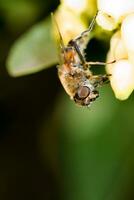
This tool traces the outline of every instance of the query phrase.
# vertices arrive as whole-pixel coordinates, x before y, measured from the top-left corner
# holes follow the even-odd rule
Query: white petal
[[[104,12],[110,15],[114,18],[115,18],[116,21],[120,21],[123,17],[129,13],[134,11],[134,0],[108,0],[110,1],[106,0],[99,0],[97,1],[98,5],[98,8],[99,10]]]
[[[125,46],[126,46],[128,53],[129,60],[134,64],[134,14],[131,14],[127,16],[123,21],[121,28],[122,37],[124,41]]]
[[[85,14],[91,18],[95,15],[97,8],[97,4],[96,0],[61,0],[61,5],[72,11],[74,13],[79,15],[84,13]]]
[[[80,13],[81,12],[85,10],[87,6],[88,0],[61,0],[62,5],[63,4],[70,9],[75,11],[76,12]]]
[[[114,60],[126,59],[128,58],[128,54],[126,48],[124,44],[124,41],[122,40],[120,31],[116,32],[112,37],[110,43],[110,51]]]
[[[110,16],[105,13],[100,11],[100,13],[99,11],[96,19],[96,20],[98,24],[99,25],[104,29],[111,31],[111,30],[115,29],[116,25],[115,20]]]
[[[107,68],[108,74],[109,72],[113,75],[110,77],[110,81],[111,85],[117,99],[123,100],[127,99],[133,90],[134,88],[134,67],[129,61],[124,59],[124,60],[117,61],[116,63],[109,66]]]

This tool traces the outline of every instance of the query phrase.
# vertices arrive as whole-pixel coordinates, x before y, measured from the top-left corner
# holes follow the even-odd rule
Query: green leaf
[[[20,76],[29,74],[37,72],[41,70],[49,67],[57,63],[58,62],[57,49],[53,39],[51,31],[52,27],[51,20],[49,17],[47,20],[36,25],[32,28],[26,33],[18,39],[12,47],[7,60],[7,69],[10,75],[13,76]]]

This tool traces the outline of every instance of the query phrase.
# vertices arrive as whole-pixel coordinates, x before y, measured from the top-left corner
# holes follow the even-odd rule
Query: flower
[[[111,1],[107,2],[107,0],[98,0],[98,7],[99,13],[97,19],[97,23],[103,28],[110,31],[114,29],[116,30],[116,31],[111,38],[110,44],[110,48],[107,57],[107,61],[116,60],[116,63],[109,65],[106,66],[106,71],[111,74],[110,80],[111,86],[115,94],[116,98],[121,99],[119,100],[124,100],[128,98],[134,89],[134,27],[134,1],[132,0],[119,0],[115,2],[116,1]]]
[[[74,38],[83,31],[87,28],[87,24],[80,18],[81,17],[76,15],[71,11],[73,10],[68,9],[68,8],[61,4],[58,8],[55,13],[55,18],[57,22],[59,29],[60,32],[63,38],[65,44],[66,44],[73,38]],[[58,35],[58,33],[56,37],[57,37],[59,40]]]

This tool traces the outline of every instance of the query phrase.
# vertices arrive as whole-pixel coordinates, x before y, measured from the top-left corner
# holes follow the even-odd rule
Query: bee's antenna
[[[57,21],[53,13],[51,13],[51,15],[52,19],[56,26],[60,39],[60,44],[61,48],[64,48],[65,46],[63,40],[63,38],[60,31]]]

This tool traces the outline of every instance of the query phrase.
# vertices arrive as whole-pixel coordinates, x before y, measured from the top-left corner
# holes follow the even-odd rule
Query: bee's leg
[[[91,62],[93,61],[87,62],[85,63],[90,66],[91,65],[102,65],[100,66],[105,65],[112,64],[116,62],[116,60],[112,60],[114,61],[106,62],[97,62],[99,61],[95,62]]]
[[[106,74],[104,75],[95,75],[93,76],[91,82],[92,80],[92,84],[96,87],[98,87],[104,84],[109,83],[109,76],[111,76],[111,74]]]
[[[86,70],[89,68],[89,64],[90,63],[86,62],[85,58],[82,53],[78,45],[75,40],[71,40],[69,43],[69,45],[73,46],[78,55],[81,62],[81,66],[83,66],[83,69]]]
[[[92,30],[95,24],[97,15],[98,15],[98,11],[97,11],[90,24],[88,28],[89,29],[87,29],[80,34],[79,36],[74,39],[76,42],[81,43],[81,39],[87,36]]]
[[[83,65],[84,63],[85,65],[86,61],[84,57],[81,52],[79,47],[75,40],[70,40],[69,45],[73,46],[78,55],[80,60]]]
[[[88,64],[87,66],[84,53],[84,50],[89,40],[89,34],[92,30],[94,26],[95,22],[98,12],[97,12],[87,30],[83,31],[79,36],[72,40],[71,39],[68,45],[71,46],[73,46],[79,57],[82,65],[84,66],[82,67],[86,69],[88,68]]]

